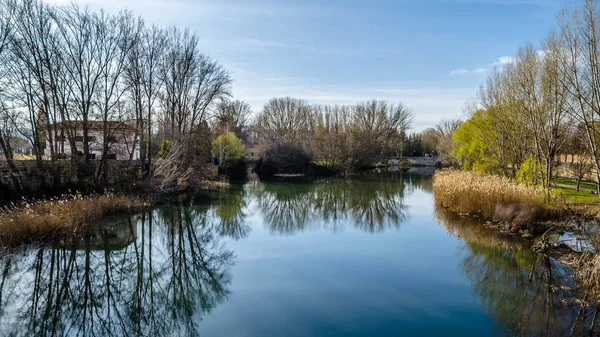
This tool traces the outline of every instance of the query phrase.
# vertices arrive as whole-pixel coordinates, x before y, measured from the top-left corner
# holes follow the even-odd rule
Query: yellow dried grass
[[[11,246],[38,241],[49,241],[64,238],[74,234],[81,230],[88,223],[105,215],[116,213],[139,211],[149,206],[148,202],[136,197],[108,193],[101,195],[84,196],[79,194],[60,197],[31,203],[25,202],[3,209],[0,213],[0,246]]]
[[[454,212],[460,213],[477,214],[487,219],[493,219],[497,210],[497,206],[506,205],[520,205],[535,208],[539,218],[547,218],[557,214],[555,208],[544,202],[544,192],[538,188],[522,185],[511,179],[505,177],[489,175],[484,175],[469,171],[447,170],[440,170],[434,175],[433,182],[434,197],[437,204]]]

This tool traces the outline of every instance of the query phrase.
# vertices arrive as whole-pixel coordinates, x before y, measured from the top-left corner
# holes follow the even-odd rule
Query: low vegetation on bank
[[[485,219],[518,223],[530,223],[535,221],[546,220],[560,215],[560,211],[555,207],[544,201],[544,192],[537,188],[520,184],[513,180],[505,177],[479,174],[471,171],[443,170],[437,172],[433,179],[433,185],[435,201],[441,206],[457,213],[481,216]]]
[[[10,247],[33,242],[50,242],[66,238],[83,230],[87,224],[106,215],[118,213],[135,212],[142,210],[150,205],[148,201],[138,197],[107,193],[102,195],[83,196],[79,194],[30,203],[26,202],[3,209],[0,213],[0,246]]]

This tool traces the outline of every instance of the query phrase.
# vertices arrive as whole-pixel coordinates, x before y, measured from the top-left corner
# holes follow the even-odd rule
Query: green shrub
[[[218,159],[220,166],[239,161],[244,158],[245,154],[245,148],[241,141],[232,131],[224,135],[220,135],[213,141],[211,151],[212,156]]]
[[[542,165],[536,161],[534,157],[530,157],[522,163],[520,168],[517,173],[517,180],[522,183],[529,186],[533,186],[538,184],[542,180],[543,176],[542,175],[544,171]]]

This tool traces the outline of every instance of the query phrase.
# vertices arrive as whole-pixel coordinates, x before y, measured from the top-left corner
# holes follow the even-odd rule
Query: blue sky
[[[202,51],[216,59],[229,70],[234,80],[234,97],[250,102],[256,113],[271,97],[292,96],[305,99],[312,103],[349,104],[373,98],[402,102],[415,112],[414,130],[420,131],[444,118],[461,117],[464,103],[474,95],[490,69],[510,60],[520,46],[528,42],[539,43],[556,24],[556,16],[566,3],[562,0],[292,0],[196,0],[81,0],[75,2],[87,5],[94,9],[102,7],[111,12],[127,7],[149,22],[164,26],[172,25],[193,30],[198,34]],[[68,3],[68,0],[49,0],[53,3]]]

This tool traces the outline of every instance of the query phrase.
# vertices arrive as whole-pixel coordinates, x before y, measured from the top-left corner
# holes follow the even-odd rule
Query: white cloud
[[[449,74],[450,76],[461,75],[468,73],[470,71],[467,69],[454,69],[456,70],[452,70]]]
[[[492,66],[502,66],[510,64],[512,64],[516,61],[516,57],[512,56],[502,56],[504,57],[500,57],[497,62],[493,63]]]
[[[548,52],[549,51],[543,50],[537,50],[536,53],[537,57],[541,60],[543,60]]]
[[[502,67],[516,62],[516,57],[512,56],[503,56],[498,58],[496,62],[492,63],[486,67],[481,67],[470,70],[464,68],[452,70],[449,74],[451,76],[463,75],[471,73],[482,74],[486,73],[495,67]],[[544,57],[545,52],[540,50],[535,53],[540,57]]]
[[[463,75],[471,73],[481,74],[483,73],[487,73],[488,69],[486,68],[477,68],[472,70],[466,69],[462,68],[464,69],[458,69],[452,70],[449,74],[449,76],[454,76]]]

